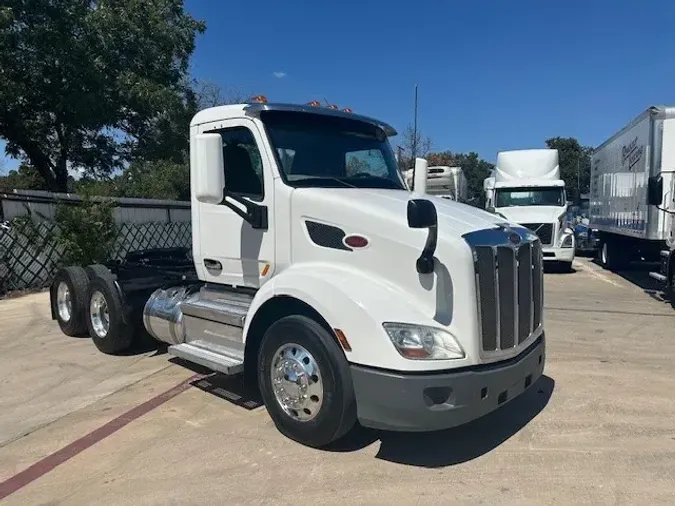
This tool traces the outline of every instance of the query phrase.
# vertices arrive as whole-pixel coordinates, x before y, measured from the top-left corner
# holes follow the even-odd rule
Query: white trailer
[[[642,113],[594,150],[591,159],[590,226],[598,230],[601,265],[610,269],[626,268],[631,260],[657,260],[671,234],[672,217],[663,207],[672,207],[673,197],[672,173],[675,168],[675,107],[651,107]]]
[[[439,166],[431,166],[426,169],[426,189],[424,193],[460,202],[465,202],[467,198],[467,181],[461,167]],[[409,188],[414,188],[413,181],[414,171],[411,169],[405,172],[405,180]]]
[[[479,209],[450,200],[410,192],[401,177],[387,137],[397,133],[389,125],[367,117],[322,107],[266,103],[262,97],[256,102],[210,108],[197,113],[190,125],[192,252],[142,252],[130,255],[122,265],[62,268],[51,286],[52,315],[67,335],[89,334],[99,351],[118,354],[133,345],[134,330],[141,320],[150,336],[169,344],[168,353],[227,375],[243,373],[245,379],[257,383],[270,416],[283,435],[317,448],[344,436],[358,420],[363,426],[402,431],[426,431],[456,426],[482,416],[523,393],[542,375],[545,359],[541,241],[527,229]]]
[[[486,206],[492,211],[511,221],[518,223],[534,231],[539,237],[542,243],[544,261],[557,262],[570,271],[574,257],[575,249],[574,232],[566,225],[567,205],[564,181],[560,177],[560,173],[557,150],[547,149],[529,149],[523,150],[506,151],[498,153],[497,164],[494,170],[493,179],[489,178],[484,181],[486,192]]]

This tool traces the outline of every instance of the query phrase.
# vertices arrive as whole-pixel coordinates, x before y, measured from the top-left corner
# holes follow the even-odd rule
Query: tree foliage
[[[92,176],[107,176],[140,154],[165,157],[172,143],[187,136],[171,131],[177,118],[187,114],[195,100],[194,94],[186,84],[189,59],[195,47],[195,36],[206,27],[183,10],[183,0],[73,0],[47,1],[5,0],[0,11],[0,137],[7,140],[6,154],[20,158],[35,168],[52,191],[66,191],[69,170],[79,169]]]
[[[568,199],[577,198],[579,188],[582,193],[588,193],[590,184],[590,171],[591,163],[590,158],[593,148],[591,147],[582,146],[577,139],[569,137],[554,137],[546,140],[546,146],[551,149],[557,149],[559,154],[559,158],[561,177],[565,182],[568,195]]]
[[[114,211],[115,203],[111,201],[95,201],[89,195],[84,195],[81,205],[70,205],[63,203],[57,205],[55,213],[55,220],[58,226],[54,240],[63,252],[59,261],[64,265],[88,265],[102,262],[108,259],[117,239],[117,228],[114,217]]]
[[[0,177],[0,192],[11,192],[15,189],[38,190],[48,190],[49,188],[44,179],[32,166],[26,164],[22,164],[16,169],[10,170],[6,176]]]

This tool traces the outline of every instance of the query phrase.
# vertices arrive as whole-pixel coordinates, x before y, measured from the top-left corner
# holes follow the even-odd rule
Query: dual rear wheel
[[[66,267],[58,272],[51,288],[52,312],[62,331],[68,336],[83,336],[88,333],[97,348],[103,353],[112,354],[123,352],[131,346],[134,337],[133,328],[129,325],[121,294],[118,289],[113,275],[104,265],[92,265],[85,268],[74,266]]]

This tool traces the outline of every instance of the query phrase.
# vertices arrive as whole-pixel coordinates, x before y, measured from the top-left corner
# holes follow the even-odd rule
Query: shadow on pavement
[[[204,367],[181,359],[173,356],[169,361],[194,372],[206,376],[193,382],[192,386],[212,395],[248,410],[252,410],[264,405],[258,389],[252,386],[246,384],[242,375],[228,376],[220,373],[214,372]]]
[[[578,271],[573,267],[567,268],[563,265],[552,262],[544,262],[544,274],[554,274],[565,275],[572,274]]]
[[[450,466],[470,461],[489,452],[513,436],[539,414],[549,402],[555,387],[555,380],[544,375],[527,392],[495,411],[466,425],[443,431],[424,433],[400,433],[379,431],[358,427],[327,450],[337,452],[348,452],[360,450],[379,440],[381,445],[375,458],[396,463],[422,467],[434,468]]]
[[[649,272],[659,272],[659,264],[650,262],[634,262],[626,269],[612,272],[626,281],[640,288],[653,299],[664,304],[670,304],[671,302],[665,295],[663,289],[664,288],[662,284],[649,276]],[[602,268],[596,259],[592,262],[600,268]]]

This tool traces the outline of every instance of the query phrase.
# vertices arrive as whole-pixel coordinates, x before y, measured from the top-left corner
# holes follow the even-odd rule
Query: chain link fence
[[[11,222],[0,223],[0,295],[17,290],[39,289],[48,287],[59,266],[62,252],[54,239],[57,231],[57,225],[49,221],[40,221],[27,227]],[[191,247],[191,222],[175,222],[121,223],[118,227],[118,236],[114,247],[110,254],[110,260],[121,259],[129,252],[143,249],[173,247]]]

